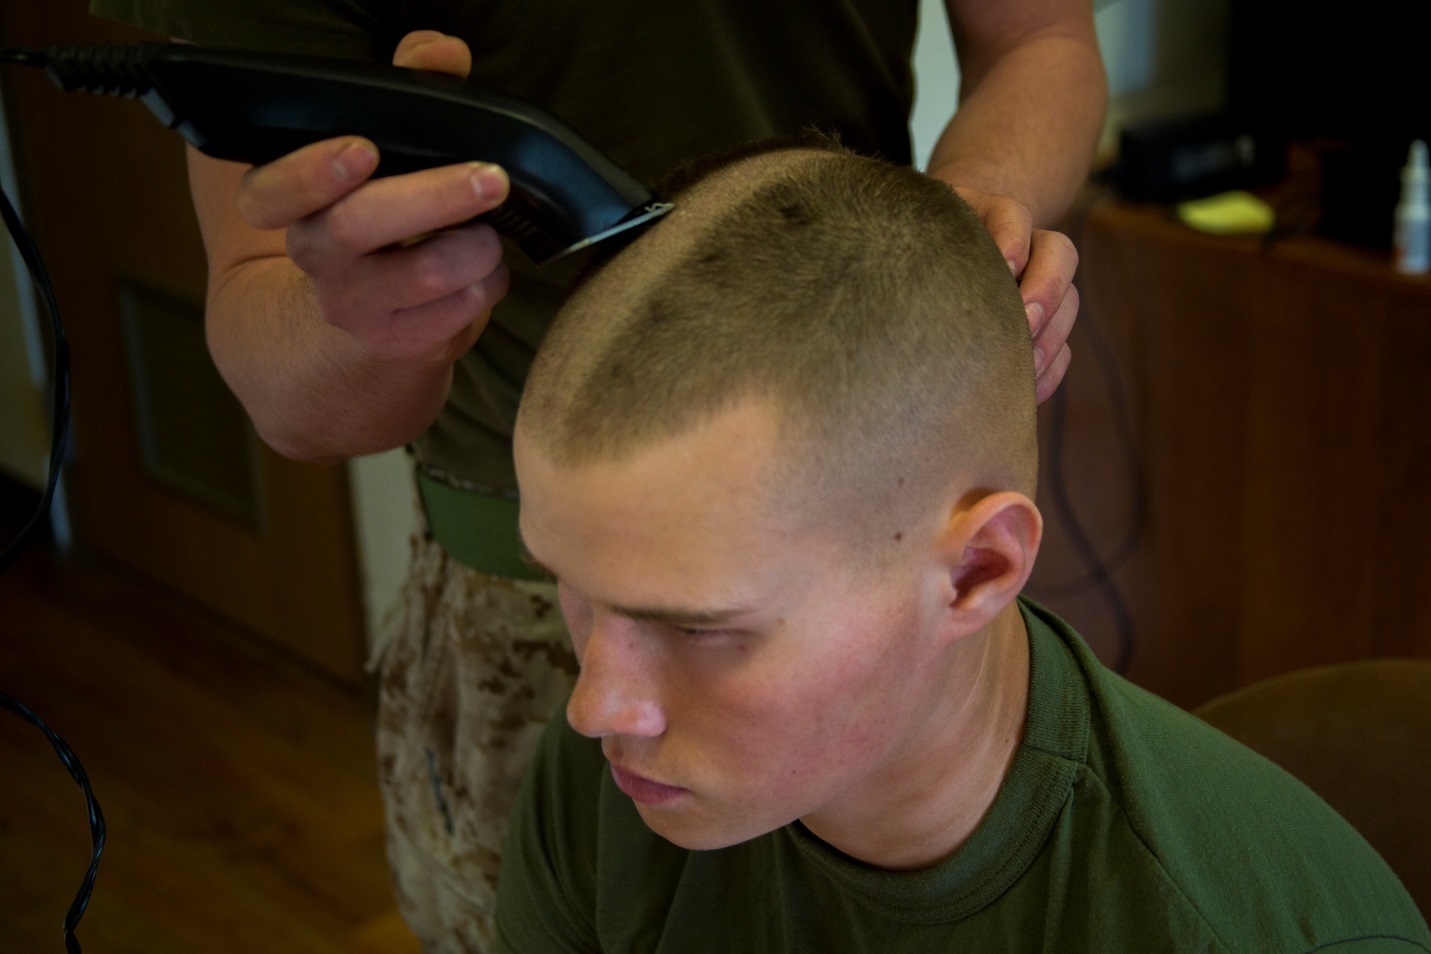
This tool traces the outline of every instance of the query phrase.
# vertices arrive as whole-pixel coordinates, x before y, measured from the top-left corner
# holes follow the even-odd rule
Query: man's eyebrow
[[[676,607],[634,607],[612,606],[612,611],[620,615],[636,621],[661,623],[680,626],[707,626],[724,624],[749,612],[747,607],[735,607],[720,609],[700,609]]]
[[[708,626],[724,624],[749,612],[749,607],[735,607],[716,609],[702,609],[678,607],[628,607],[616,605],[609,608],[615,613],[636,621],[661,623],[679,626]],[[519,535],[520,559],[526,564],[556,580],[558,575],[535,557]]]

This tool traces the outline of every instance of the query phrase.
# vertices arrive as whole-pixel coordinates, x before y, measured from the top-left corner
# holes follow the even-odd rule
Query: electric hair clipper
[[[44,67],[61,89],[137,97],[164,123],[207,156],[261,165],[313,142],[341,135],[359,135],[374,141],[380,153],[378,177],[472,160],[498,163],[507,171],[512,188],[505,204],[480,217],[518,245],[534,263],[541,264],[653,221],[671,208],[556,118],[528,104],[449,75],[326,58],[277,55],[168,43],[149,43],[123,47],[63,48],[4,57]]]

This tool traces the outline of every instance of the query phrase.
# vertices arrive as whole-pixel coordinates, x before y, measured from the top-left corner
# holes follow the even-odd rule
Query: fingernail
[[[1017,276],[1018,272],[1018,268],[1014,260],[1010,259],[1006,259],[1006,263],[1013,274]]]
[[[1043,306],[1039,303],[1035,302],[1025,306],[1026,316],[1031,330],[1035,335],[1042,328],[1044,312]]]
[[[406,44],[400,44],[401,51],[405,56],[410,56],[420,50],[442,39],[442,34],[432,31],[427,33],[416,40],[412,40],[409,38],[405,38]]]
[[[1036,346],[1033,349],[1035,369],[1036,376],[1042,373],[1046,359],[1043,350]]]
[[[494,164],[476,163],[471,173],[470,179],[477,195],[484,200],[496,199],[505,193],[508,186],[506,174],[502,168]]]
[[[377,160],[376,150],[369,144],[362,142],[355,142],[346,146],[338,153],[333,162],[333,174],[340,183],[346,184],[366,175],[375,167]]]

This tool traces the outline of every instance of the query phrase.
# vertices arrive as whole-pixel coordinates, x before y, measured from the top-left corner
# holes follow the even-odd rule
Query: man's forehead
[[[514,450],[522,497],[519,533],[532,558],[590,595],[613,607],[719,607],[730,616],[730,607],[755,605],[763,578],[779,575],[775,569],[755,574],[750,567],[773,547],[788,549],[810,544],[786,518],[772,495],[780,476],[778,423],[763,402],[752,401],[722,412],[682,432],[619,457],[572,464],[555,459],[518,424]]]

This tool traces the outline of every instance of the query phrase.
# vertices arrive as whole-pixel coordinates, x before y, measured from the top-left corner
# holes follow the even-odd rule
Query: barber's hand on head
[[[497,233],[489,226],[468,220],[503,203],[510,185],[504,171],[497,166],[471,163],[370,180],[379,158],[373,143],[353,136],[317,142],[246,174],[238,195],[240,213],[251,225],[263,229],[287,228],[287,254],[311,278],[322,318],[357,338],[373,356],[382,360],[452,362],[473,345],[495,305],[506,293],[509,279]],[[472,61],[464,41],[429,30],[405,35],[394,54],[394,65],[467,76]]]
[[[1058,232],[1034,228],[1029,211],[1015,199],[957,186],[956,191],[974,210],[992,236],[1015,276],[1020,279],[1020,291],[1032,332],[1037,379],[1036,392],[1040,404],[1054,392],[1062,380],[1071,360],[1071,353],[1067,341],[1077,315],[1080,296],[1072,283],[1078,262],[1078,254],[1070,239]]]

